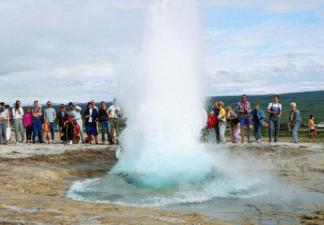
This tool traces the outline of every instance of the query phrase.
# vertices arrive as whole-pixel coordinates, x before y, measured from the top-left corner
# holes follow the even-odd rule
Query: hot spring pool
[[[232,167],[228,166],[228,171],[222,171],[223,165],[218,170],[217,164],[209,174],[187,183],[181,182],[182,178],[179,176],[170,176],[170,180],[163,177],[151,177],[147,175],[115,173],[111,171],[104,176],[99,178],[76,181],[68,191],[67,196],[75,200],[105,203],[113,203],[127,206],[144,207],[155,207],[164,209],[195,212],[199,212],[212,218],[219,218],[231,220],[235,220],[242,216],[242,213],[255,214],[254,218],[258,218],[258,209],[268,213],[269,218],[261,220],[267,224],[275,224],[271,217],[278,214],[281,222],[296,223],[296,217],[291,216],[308,210],[311,211],[317,203],[324,202],[324,195],[320,193],[306,191],[298,187],[284,181],[277,176],[271,173],[271,166],[264,162],[248,154],[242,154],[230,153],[226,150],[218,149],[212,153],[218,159],[219,165],[222,162],[231,162]]]

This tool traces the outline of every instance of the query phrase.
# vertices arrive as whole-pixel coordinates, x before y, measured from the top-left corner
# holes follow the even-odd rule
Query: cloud
[[[247,1],[233,0],[202,0],[202,7],[231,7],[243,9],[260,9],[268,12],[277,13],[291,13],[303,11],[316,10],[323,6],[323,0],[311,0],[313,1],[305,0],[284,0],[286,1],[278,0],[267,1],[259,0],[251,0]]]
[[[141,48],[147,9],[152,0],[131,0],[127,1],[103,0],[88,1],[84,0],[73,1],[55,0],[2,0],[0,4],[0,82],[3,100],[12,102],[18,98],[28,103],[36,98],[45,101],[50,99],[56,102],[66,102],[71,100],[86,101],[93,98],[102,99],[112,98],[117,92],[119,75],[125,72],[128,65],[138,53]],[[221,95],[245,93],[284,92],[288,89],[294,91],[323,89],[324,42],[321,40],[324,34],[324,8],[322,0],[306,1],[279,0],[269,1],[254,0],[250,1],[200,0],[199,4],[202,17],[203,35],[206,74],[209,78],[209,94],[217,94]],[[203,17],[208,13],[219,15],[222,20],[215,22],[213,17]],[[243,11],[243,17],[233,17]],[[241,20],[233,29],[232,23]],[[244,16],[249,16],[248,20],[244,21]]]
[[[0,1],[0,12],[1,16],[0,25],[0,80],[0,87],[2,91],[4,100],[13,102],[17,98],[30,102],[36,98],[44,100],[50,98],[54,101],[68,101],[73,99],[81,101],[85,101],[96,97],[102,99],[111,97],[116,91],[116,72],[121,60],[126,58],[135,47],[133,43],[137,43],[141,37],[142,25],[145,15],[145,1],[136,1],[124,2],[109,0],[81,1],[32,0],[20,1]]]
[[[255,70],[238,70],[219,71],[211,76],[209,84],[209,95],[238,95],[243,93],[248,94],[263,94],[280,93],[297,92],[319,90],[324,90],[324,81],[323,77],[324,71],[324,64],[318,64],[313,62],[309,62],[303,65],[290,64],[283,66],[274,66],[270,65],[261,69]]]

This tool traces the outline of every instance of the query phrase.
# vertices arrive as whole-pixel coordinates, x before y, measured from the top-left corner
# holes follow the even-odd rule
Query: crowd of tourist
[[[7,144],[13,142],[18,143],[42,143],[49,144],[55,142],[71,144],[84,143],[99,143],[99,129],[101,133],[100,143],[117,144],[120,131],[121,113],[121,109],[118,105],[116,99],[109,105],[103,100],[98,108],[93,100],[87,103],[86,109],[82,110],[82,108],[72,102],[66,105],[61,104],[56,112],[51,101],[47,102],[46,107],[43,108],[39,101],[35,101],[33,106],[23,109],[19,100],[16,101],[12,109],[6,103],[0,102],[0,144]],[[253,130],[255,142],[260,143],[262,138],[262,129],[268,129],[269,142],[278,142],[279,138],[279,133],[283,108],[280,102],[279,96],[275,95],[272,102],[268,104],[266,112],[262,110],[260,104],[256,103],[252,106],[248,100],[246,95],[242,95],[241,101],[237,102],[235,109],[230,106],[225,107],[223,101],[216,101],[213,106],[213,110],[208,114],[207,121],[208,143],[226,143],[226,131],[229,126],[231,142],[238,143],[251,142],[251,127]],[[301,125],[302,119],[301,114],[295,102],[290,102],[289,127],[291,132],[292,142],[299,143],[298,131]],[[315,119],[313,115],[310,115],[308,123],[311,137],[316,137],[316,132]],[[15,137],[14,141],[12,140],[11,129],[11,125],[14,125]],[[55,124],[57,124],[59,136],[55,136]]]
[[[231,106],[224,107],[224,103],[221,101],[216,101],[213,106],[213,110],[209,113],[207,121],[208,141],[210,143],[226,143],[225,133],[227,124],[230,126],[230,135],[232,143],[238,143],[251,142],[251,126],[253,129],[254,137],[256,142],[260,144],[262,137],[262,129],[268,129],[269,142],[278,142],[279,138],[279,133],[283,108],[280,102],[280,96],[275,95],[272,102],[268,104],[266,113],[263,111],[259,103],[255,103],[253,108],[248,100],[246,95],[242,95],[241,100],[236,104],[236,108],[234,111]],[[295,102],[290,102],[289,129],[290,129],[293,143],[299,143],[298,131],[301,125],[302,119],[300,111],[299,111]],[[316,135],[315,119],[313,115],[310,115],[308,123],[311,137],[315,137]]]
[[[81,143],[99,143],[99,125],[101,128],[101,144],[106,142],[109,144],[117,144],[120,130],[119,126],[121,117],[121,110],[115,99],[109,107],[106,102],[102,101],[99,109],[93,100],[88,103],[86,108],[83,114],[81,107],[71,102],[67,105],[61,104],[56,112],[50,100],[44,109],[39,101],[34,101],[34,105],[24,110],[19,100],[16,101],[12,109],[6,103],[0,102],[0,144],[7,144],[11,142],[11,124],[13,124],[15,132],[15,141],[17,144],[22,143],[42,143],[49,144],[55,142],[57,137],[60,143],[74,144]],[[55,123],[58,125],[59,137],[55,136]],[[86,135],[84,135],[83,123],[85,126]]]

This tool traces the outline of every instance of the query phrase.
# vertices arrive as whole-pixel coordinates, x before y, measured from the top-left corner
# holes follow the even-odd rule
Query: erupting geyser
[[[147,206],[164,205],[179,203],[189,203],[206,201],[216,197],[246,195],[249,188],[255,184],[255,177],[243,172],[238,163],[233,160],[229,161],[222,150],[214,147],[211,152],[208,146],[199,143],[200,132],[205,122],[203,111],[205,95],[201,68],[199,20],[195,0],[165,0],[152,6],[149,13],[147,29],[144,36],[143,54],[137,58],[136,73],[124,75],[120,80],[121,95],[119,98],[127,118],[127,127],[120,138],[123,150],[118,162],[110,172],[102,178],[75,182],[67,194],[72,198],[82,200],[111,202],[123,204]]]
[[[117,166],[113,169],[113,173],[135,174],[140,185],[151,187],[161,187],[183,183],[199,181],[207,175],[215,164],[207,153],[203,151],[199,143],[199,135],[205,119],[203,113],[204,94],[202,86],[202,78],[200,68],[200,47],[199,43],[200,35],[198,23],[198,19],[195,2],[190,0],[166,0],[152,7],[148,19],[148,28],[144,40],[144,51],[141,69],[136,74],[123,77],[121,85],[124,90],[122,97],[124,103],[126,101],[127,127],[122,136],[122,143],[124,151]]]

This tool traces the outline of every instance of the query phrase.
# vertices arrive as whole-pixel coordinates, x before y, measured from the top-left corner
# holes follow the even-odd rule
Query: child
[[[31,144],[32,142],[32,130],[33,132],[32,121],[33,116],[32,113],[32,109],[30,108],[29,107],[26,113],[25,113],[23,117],[23,121],[26,131],[26,143],[29,144],[27,143]]]
[[[73,118],[70,116],[68,116],[66,121],[64,123],[64,136],[63,134],[62,140],[63,140],[68,144],[73,144]]]
[[[310,136],[310,138],[313,138],[317,136],[317,133],[315,125],[315,119],[314,115],[310,115],[309,120]]]
[[[240,121],[234,111],[233,111],[231,106],[227,106],[229,107],[226,107],[226,118],[229,123],[230,123],[231,127],[231,139],[232,143],[237,143],[241,142],[240,125]]]
[[[75,119],[73,122],[73,143],[75,144],[79,144],[80,142],[80,127],[77,121]]]
[[[220,141],[222,144],[226,144],[225,131],[226,133],[226,113],[224,107],[224,103],[221,101],[220,100],[218,104],[219,108],[218,122],[219,132]]]
[[[45,144],[50,144],[51,140],[50,125],[50,124],[48,119],[45,119],[43,124],[42,127],[44,136],[44,140]]]
[[[215,126],[217,122],[217,118],[214,112],[215,111],[211,111],[208,117],[207,123],[208,135],[208,143],[210,143],[215,144],[216,142],[216,137]]]
[[[6,131],[6,142],[9,143],[10,143],[11,137],[11,133],[12,133],[11,129],[11,125],[10,121],[11,121],[10,109],[9,105],[5,105],[5,110],[7,114],[8,118],[7,126]]]
[[[260,104],[256,102],[255,107],[252,111],[252,119],[254,123],[254,134],[256,142],[259,143],[261,142],[262,134],[261,132],[264,125],[265,114],[263,110],[261,109],[260,108]]]

